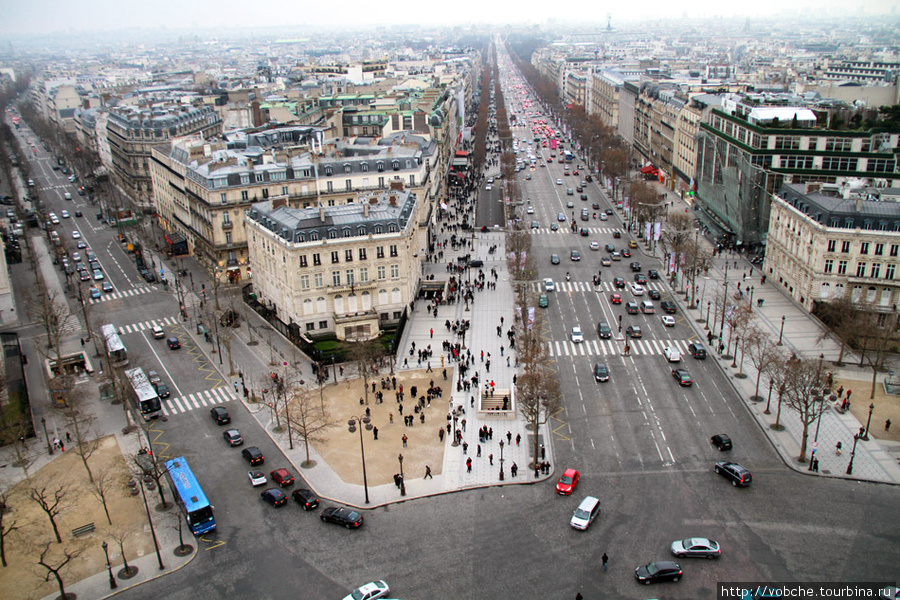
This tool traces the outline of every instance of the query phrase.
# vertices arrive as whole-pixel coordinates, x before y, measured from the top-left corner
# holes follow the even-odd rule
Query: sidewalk
[[[737,292],[736,284],[740,283],[758,325],[774,340],[781,340],[786,351],[811,360],[823,358],[825,369],[833,373],[835,380],[854,382],[854,402],[869,404],[872,370],[855,366],[850,350],[845,350],[843,367],[833,365],[840,355],[840,345],[821,324],[781,291],[771,280],[761,283],[762,270],[738,254],[726,252],[715,258],[707,277],[698,278],[697,288],[699,307],[691,310],[681,286],[685,282],[679,281],[673,294],[682,315],[705,346],[709,328],[719,334],[719,325],[707,306],[709,302],[715,303],[715,292],[726,287],[726,265],[729,296]],[[810,426],[807,451],[807,462],[814,447],[818,447],[819,475],[887,483],[900,484],[900,444],[876,439],[883,419],[875,419],[869,441],[858,441],[851,475],[846,474],[856,433],[864,425],[849,411],[842,414],[829,408],[823,412],[818,423]],[[799,463],[798,459],[802,440],[802,425],[798,416],[786,406],[781,407],[780,430],[775,430],[778,399],[776,390],[771,399],[769,414],[765,413],[768,388],[760,388],[761,401],[753,401],[757,373],[748,359],[743,361],[744,378],[736,377],[741,365],[732,369],[733,359],[721,357],[708,347],[710,360],[717,360],[756,421],[789,467],[808,474],[809,462]],[[689,209],[689,205],[673,192],[666,190],[668,199],[674,202],[673,210]],[[640,239],[640,252],[649,259],[662,259],[657,246],[650,255]],[[843,446],[844,452],[837,456],[833,449],[839,440]],[[726,323],[724,338],[726,344],[731,340]],[[702,239],[712,249],[715,243],[703,235]],[[813,443],[818,424],[818,444]],[[878,376],[880,387],[886,373]],[[608,198],[606,189],[601,187],[601,193]],[[900,398],[893,398],[887,402],[900,402]]]

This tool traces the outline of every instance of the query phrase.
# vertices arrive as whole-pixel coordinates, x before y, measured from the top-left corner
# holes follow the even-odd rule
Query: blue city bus
[[[574,158],[574,155],[569,151],[567,150],[563,152],[563,154],[565,162],[572,162]]]
[[[212,508],[200,486],[188,465],[184,456],[166,461],[166,468],[174,490],[177,502],[185,514],[186,521],[191,530],[196,536],[214,530],[216,526]]]

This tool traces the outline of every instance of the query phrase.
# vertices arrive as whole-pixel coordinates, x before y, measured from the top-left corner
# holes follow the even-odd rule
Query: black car
[[[167,337],[167,343],[168,347],[172,350],[176,350],[182,347],[180,341],[177,337]]]
[[[263,454],[257,447],[253,446],[242,449],[242,456],[249,461],[251,465],[256,465],[263,464],[265,459]]]
[[[664,301],[660,303],[660,307],[665,313],[670,314],[675,314],[677,311],[677,307],[673,302],[669,301]]]
[[[260,493],[261,498],[268,503],[277,508],[285,505],[287,501],[287,495],[281,490],[277,488],[270,488]]]
[[[707,352],[701,343],[694,342],[688,345],[688,350],[694,359],[705,359],[707,355]]]
[[[313,510],[319,506],[319,499],[315,493],[308,489],[295,489],[291,494],[293,499],[305,510]]]
[[[625,287],[625,282],[624,278],[619,277],[615,277],[613,281],[614,287],[620,289],[624,289]]]
[[[588,237],[589,236],[589,232],[587,228],[581,228],[580,231],[580,235],[584,237]]]
[[[676,563],[672,561],[660,561],[656,562],[652,562],[646,565],[638,567],[635,571],[635,576],[638,581],[644,584],[669,581],[679,581],[683,573],[681,567]]]
[[[605,363],[596,363],[594,366],[594,374],[596,382],[604,382],[609,380],[609,369]]]
[[[484,264],[482,260],[471,260],[469,263],[469,267],[476,268],[480,268],[484,266]]]
[[[154,273],[147,269],[141,269],[140,274],[145,281],[149,283],[153,283],[156,279]]]
[[[634,277],[634,281],[639,284],[643,285],[647,284],[647,278],[644,274],[640,273],[635,273]]]
[[[633,272],[640,272],[642,268],[640,262],[635,261],[630,263],[630,267]]]
[[[731,450],[733,446],[731,439],[728,435],[724,434],[718,434],[711,437],[711,444],[718,448],[721,451],[727,451]]]
[[[243,444],[243,439],[238,429],[228,429],[223,432],[223,437],[232,447],[239,446]]]
[[[218,425],[222,425],[230,423],[231,419],[228,412],[225,408],[220,406],[216,406],[211,409],[210,412],[211,417],[215,420]]]
[[[597,328],[598,336],[602,339],[611,339],[611,329],[608,324],[604,321],[598,323]]]
[[[653,269],[649,269],[647,274],[650,280],[655,280],[659,279],[659,274],[657,270]]]
[[[715,472],[725,477],[730,480],[733,486],[738,487],[744,487],[749,486],[752,481],[752,476],[749,470],[737,463],[722,461],[715,464]]]
[[[605,250],[610,253],[614,252],[615,250],[615,246],[612,244],[606,244],[605,246]]]
[[[587,194],[582,193],[580,197],[581,200],[583,201],[587,201],[588,199],[588,198]]]
[[[655,300],[660,300],[661,296],[660,292],[658,290],[652,289],[648,289],[647,293],[650,299]]]
[[[642,331],[640,325],[629,325],[626,331],[626,336],[633,338],[642,338]]]
[[[634,302],[627,302],[625,306],[627,314],[638,314],[639,310],[638,305]]]
[[[600,208],[600,206],[598,202],[594,202],[593,204],[592,202],[592,208],[595,210],[599,210]]]
[[[683,387],[688,387],[693,384],[693,380],[687,370],[683,369],[672,369],[672,375],[679,383]]]
[[[170,391],[167,385],[163,383],[159,383],[154,386],[156,390],[157,394],[160,398],[168,398],[170,395]]]
[[[332,523],[343,526],[348,529],[352,529],[361,527],[364,519],[362,514],[352,509],[341,507],[330,507],[323,510],[319,517],[323,522]]]
[[[606,214],[611,216],[612,214],[613,216],[613,210],[611,209],[606,209]]]

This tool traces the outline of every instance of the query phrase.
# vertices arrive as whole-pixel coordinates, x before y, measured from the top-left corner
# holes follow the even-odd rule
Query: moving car
[[[590,242],[590,250],[594,251],[598,251],[600,248],[599,242],[595,241],[591,241],[593,242]]]
[[[626,330],[626,335],[632,338],[642,338],[642,331],[640,325],[629,325]]]
[[[601,265],[605,267],[611,266],[611,262],[610,258],[606,257],[602,257],[604,258],[601,258]]]
[[[300,488],[293,491],[291,495],[294,500],[305,510],[312,510],[318,507],[320,501],[315,493],[308,489]]]
[[[704,538],[688,538],[681,540],[672,541],[670,548],[671,553],[677,557],[692,557],[712,559],[718,558],[721,554],[721,549],[717,542]]]
[[[539,297],[538,302],[539,307],[543,308],[547,308],[549,304],[549,299],[547,295],[542,293]]]
[[[649,289],[647,293],[649,297],[653,300],[660,300],[661,296],[660,292],[657,290],[653,289]]]
[[[283,487],[287,487],[294,484],[294,477],[286,468],[280,468],[270,472],[270,478],[276,483],[277,483]]]
[[[257,446],[253,446],[242,449],[242,455],[245,459],[249,461],[251,465],[258,465],[263,464],[265,460],[264,456]]]
[[[91,299],[99,299],[101,296],[101,291],[94,287],[90,287],[90,295]]]
[[[618,293],[612,293],[610,297],[610,302],[613,304],[621,304],[622,302],[622,298],[620,294]]]
[[[661,320],[662,324],[666,327],[673,327],[675,326],[675,322],[674,318],[669,315],[663,315],[662,317],[661,315]]]
[[[576,262],[581,260],[581,256],[579,251],[577,250],[571,250],[570,253],[570,258],[572,261],[576,261]]]
[[[609,380],[609,369],[605,363],[596,363],[594,366],[594,374],[596,382],[605,382]]]
[[[368,583],[356,589],[342,600],[374,600],[386,596],[389,591],[389,586],[385,581],[381,580],[369,583]]]
[[[571,341],[574,343],[580,343],[584,341],[584,337],[580,326],[573,326],[571,330]]]
[[[669,301],[663,301],[660,305],[661,309],[665,312],[669,314],[675,314],[677,311],[677,307],[673,302]]]
[[[615,277],[613,280],[614,287],[620,289],[624,289],[626,284],[624,278],[620,277]]]
[[[153,385],[160,383],[162,381],[160,375],[154,370],[148,370],[147,373],[148,381]]]
[[[103,292],[107,293],[111,293],[115,291],[112,285],[109,281],[103,281],[102,284],[102,288]]]
[[[228,429],[223,432],[223,437],[232,447],[239,446],[243,444],[243,439],[238,429]]]
[[[552,279],[548,278],[545,278],[543,284],[544,282],[544,289],[546,292],[550,292],[555,291],[555,285]]]
[[[717,448],[721,451],[730,451],[733,446],[731,438],[725,434],[717,434],[711,437],[711,444]]]
[[[628,244],[629,248],[634,249],[635,249],[639,246],[638,245],[634,240],[630,240]]]
[[[356,511],[345,507],[329,507],[324,509],[320,515],[320,519],[324,522],[331,523],[344,526],[348,529],[353,529],[361,527],[364,520],[363,515]]]
[[[248,476],[250,480],[252,486],[256,487],[267,483],[267,479],[265,475],[262,471],[257,469],[252,470],[248,471]]]
[[[688,350],[691,354],[693,358],[702,360],[706,358],[707,354],[706,350],[701,343],[693,342],[688,346]]]
[[[577,485],[580,475],[578,471],[570,468],[565,470],[559,479],[556,486],[556,492],[561,495],[571,495]]]
[[[600,514],[601,506],[600,500],[592,496],[588,496],[581,502],[574,512],[570,522],[571,527],[581,530],[586,530],[595,519]]]
[[[634,261],[632,262],[631,262],[629,266],[632,272],[636,272],[637,273],[641,271],[642,267],[640,263],[641,262]]]
[[[181,343],[177,337],[169,337],[167,340],[168,347],[172,350],[176,350],[181,347]]]
[[[602,339],[611,339],[611,329],[609,325],[604,321],[598,322],[597,328],[598,336]]]
[[[270,488],[260,493],[262,499],[274,507],[280,507],[286,504],[287,500],[287,495],[281,490],[277,488]]]
[[[230,416],[226,408],[219,406],[217,406],[210,409],[210,415],[218,425],[222,425],[227,424],[231,422]]]
[[[556,265],[560,264],[560,258],[558,254],[551,254],[550,259],[551,264]]]
[[[626,310],[627,314],[638,314],[639,310],[638,305],[634,302],[627,302],[625,305]]]
[[[639,284],[635,283],[631,285],[631,290],[632,294],[636,296],[640,296],[644,295],[645,291],[645,289]]]
[[[659,279],[659,275],[657,270],[653,269],[648,269],[647,276],[648,274],[649,279],[654,280],[655,280]]]
[[[560,222],[564,222],[566,221],[566,217],[564,213],[558,213],[557,217],[557,221]]]
[[[644,285],[648,284],[647,283],[647,276],[641,273],[636,273],[634,276],[634,281],[639,284]]]
[[[165,398],[170,397],[171,393],[167,385],[163,383],[159,383],[154,386],[158,396],[161,398]]]
[[[745,487],[750,485],[752,481],[752,475],[748,469],[737,463],[722,461],[715,464],[715,472],[730,480],[733,486],[738,487]]]
[[[693,380],[687,370],[683,369],[672,369],[672,375],[678,382],[682,387],[688,387],[693,384]]]
[[[615,252],[615,247],[611,244],[606,244],[605,246],[605,250],[610,253]]]
[[[557,179],[556,182],[557,185],[562,185],[562,179],[560,178],[561,179]]]
[[[681,568],[677,563],[670,561],[659,561],[657,562],[652,562],[646,565],[638,567],[635,571],[635,576],[638,581],[644,584],[648,584],[667,581],[679,581],[683,573]]]
[[[160,339],[165,337],[165,333],[162,327],[158,325],[154,325],[151,329],[152,334],[155,339]]]
[[[681,353],[679,349],[673,346],[667,346],[664,350],[664,355],[668,362],[681,362]]]

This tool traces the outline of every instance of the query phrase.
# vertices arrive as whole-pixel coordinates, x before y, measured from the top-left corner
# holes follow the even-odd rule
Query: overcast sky
[[[341,0],[337,2],[312,2],[308,0],[21,0],[0,0],[0,35],[5,37],[60,32],[74,33],[135,27],[181,29],[220,27],[254,27],[271,25],[342,26],[365,26],[418,23],[423,25],[487,23],[539,23],[551,18],[561,21],[583,22],[590,20],[605,22],[607,12],[612,13],[613,24],[648,16],[654,19],[684,16],[695,17],[726,16],[731,17],[770,16],[787,11],[797,14],[824,16],[850,14],[858,16],[897,13],[897,0],[760,0],[742,3],[717,0],[688,0],[678,3],[667,0],[646,0],[631,3],[611,2],[607,4],[591,0],[571,0],[558,4],[552,2],[461,0],[446,2],[385,3],[368,0]],[[553,7],[563,7],[558,13],[551,12]]]

